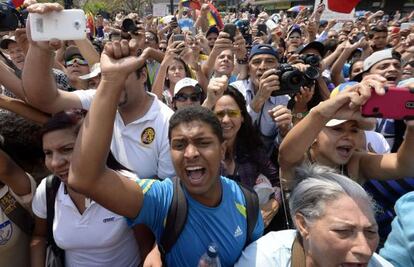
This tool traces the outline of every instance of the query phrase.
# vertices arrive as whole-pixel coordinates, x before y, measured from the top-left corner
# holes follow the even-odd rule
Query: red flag
[[[341,0],[328,0],[328,8],[333,11],[341,13],[351,13],[351,12],[356,6],[360,1],[361,0],[345,0],[347,1]]]

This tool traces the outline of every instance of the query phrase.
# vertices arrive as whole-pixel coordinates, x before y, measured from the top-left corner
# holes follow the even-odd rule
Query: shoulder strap
[[[159,247],[161,253],[163,258],[171,250],[181,233],[183,229],[186,222],[187,216],[188,207],[187,200],[181,185],[180,178],[176,177],[172,179],[173,183],[173,195],[172,202],[169,209],[164,230]]]
[[[305,267],[306,265],[306,261],[304,249],[298,237],[297,236],[294,240],[292,247],[291,258],[291,267]]]
[[[8,190],[7,192],[0,200],[0,206],[3,211],[12,222],[18,226],[21,231],[30,236],[31,236],[33,229],[34,223],[33,219],[31,215],[13,196]]]
[[[246,209],[247,231],[247,235],[246,242],[244,247],[247,247],[253,240],[253,232],[257,223],[259,211],[259,202],[257,194],[254,190],[251,189],[246,187],[240,183],[239,182],[239,186],[242,191],[245,198],[246,204]]]
[[[55,211],[54,209],[55,199],[61,182],[59,178],[55,176],[51,175],[46,178],[46,192],[47,214],[47,241],[48,245],[51,245],[56,254],[62,253],[63,256],[63,250],[60,249],[55,242],[53,235],[53,223]]]

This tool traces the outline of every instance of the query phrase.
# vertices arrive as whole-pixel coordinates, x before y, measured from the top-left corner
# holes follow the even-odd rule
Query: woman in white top
[[[290,196],[289,202],[290,212],[297,230],[287,230],[276,232],[271,232],[249,245],[245,250],[235,267],[271,266],[286,267],[294,266],[349,267],[354,266],[387,267],[392,265],[375,253],[379,240],[378,229],[374,216],[374,205],[371,198],[360,185],[348,178],[338,174],[327,167],[312,165],[298,170],[295,177],[296,184]]]
[[[136,267],[139,263],[139,255],[138,246],[132,230],[128,228],[126,221],[123,216],[118,215],[104,208],[87,197],[72,190],[67,184],[69,168],[73,149],[79,130],[84,118],[85,112],[81,110],[73,110],[57,113],[45,124],[43,134],[43,147],[45,155],[45,165],[51,172],[61,180],[55,200],[55,214],[53,224],[53,234],[56,244],[65,251],[65,266],[87,267],[98,266],[115,266]],[[31,262],[33,267],[39,266],[45,266],[45,257],[47,225],[46,182],[44,178],[38,187],[32,203],[32,208],[35,215],[35,227],[31,244]],[[119,163],[109,166],[114,169],[121,169]],[[109,165],[111,160],[107,160]]]

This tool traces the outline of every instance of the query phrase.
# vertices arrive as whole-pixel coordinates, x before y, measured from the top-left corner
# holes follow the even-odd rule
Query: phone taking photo
[[[374,92],[372,92],[372,96],[368,100],[362,107],[361,114],[366,117],[386,118],[390,119],[401,120],[410,120],[414,119],[414,90],[404,87],[391,87],[386,89],[386,93],[383,95],[378,95]]]
[[[175,34],[173,37],[173,42],[180,41],[185,41],[185,35],[183,34]]]
[[[86,19],[84,11],[80,9],[72,9],[68,10],[64,10],[57,12],[52,12],[45,14],[30,13],[29,20],[32,40],[36,41],[48,41],[52,39],[65,40],[80,40],[86,38]]]
[[[237,28],[235,24],[229,23],[224,25],[223,32],[225,32],[229,34],[230,35],[229,38],[231,41],[234,41],[234,36],[235,38]]]

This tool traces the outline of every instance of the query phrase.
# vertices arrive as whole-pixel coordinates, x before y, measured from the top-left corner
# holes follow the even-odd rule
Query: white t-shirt
[[[390,153],[390,146],[387,141],[383,135],[377,132],[373,131],[365,131],[366,143],[366,150],[371,152],[375,152],[377,154],[383,154]]]
[[[282,230],[284,231],[271,232],[252,243],[244,250],[239,260],[235,265],[235,267],[275,267],[273,266],[282,267],[291,267],[291,251],[293,243],[297,233],[297,230]],[[374,254],[368,264],[368,267],[392,267],[393,265],[375,253]]]
[[[0,266],[17,266],[21,267],[30,266],[29,245],[30,237],[20,230],[20,228],[9,219],[2,209],[0,209]],[[31,212],[31,202],[36,189],[36,184],[33,178],[29,175],[31,186],[31,193],[24,196],[18,196],[5,185],[0,190],[0,199],[9,191],[19,204],[26,209]]]
[[[123,165],[129,169],[134,171],[140,178],[153,178],[156,176],[162,179],[175,176],[175,171],[171,160],[168,136],[169,119],[174,113],[169,107],[164,104],[154,95],[149,93],[154,99],[150,108],[144,116],[135,121],[125,125],[119,112],[117,111],[115,120],[111,146],[111,150],[115,158]],[[78,95],[84,109],[89,109],[96,90],[79,90],[74,92]]]
[[[110,211],[92,201],[83,214],[80,214],[77,208],[68,194],[64,194],[64,185],[61,183],[56,196],[55,205],[55,215],[53,225],[53,233],[56,244],[65,251],[65,261],[66,267],[106,267],[120,266],[131,267],[137,267],[140,261],[138,247],[132,230],[128,226],[125,218]],[[35,215],[40,218],[47,219],[46,192],[46,179],[43,179],[38,187],[35,195],[33,199],[32,208]]]

